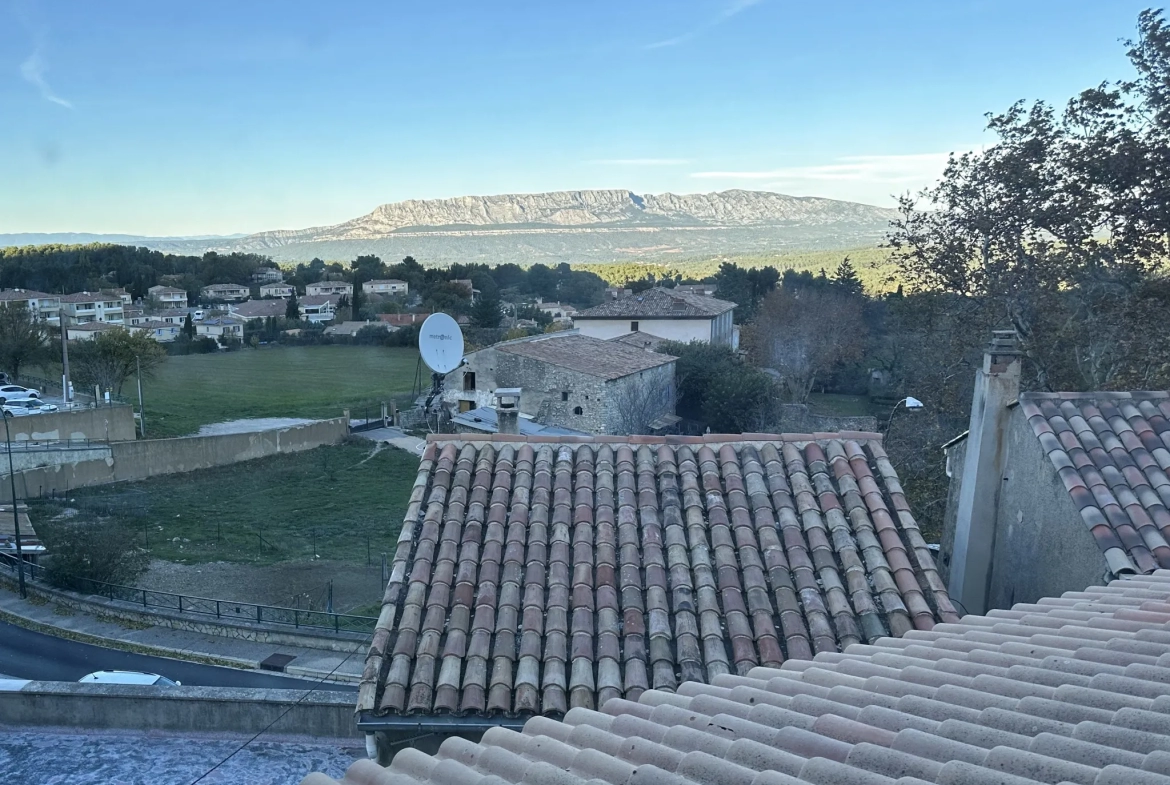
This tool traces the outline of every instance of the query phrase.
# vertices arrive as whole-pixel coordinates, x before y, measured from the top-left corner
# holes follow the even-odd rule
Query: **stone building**
[[[940,552],[940,571],[949,583],[950,592],[969,612],[979,613],[1107,582],[1113,578],[1147,574],[1170,567],[1170,397],[1168,391],[1128,392],[1020,392],[1020,356],[1013,331],[996,332],[977,377],[969,430],[945,446],[950,488]]]
[[[674,357],[622,344],[583,336],[571,330],[496,344],[467,355],[464,365],[446,375],[444,401],[458,413],[494,405],[494,391],[498,388],[521,388],[520,411],[537,422],[597,434],[645,433],[651,424],[675,413]]]

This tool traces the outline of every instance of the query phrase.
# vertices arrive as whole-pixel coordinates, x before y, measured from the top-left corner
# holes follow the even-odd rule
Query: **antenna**
[[[446,374],[459,366],[463,360],[464,342],[461,331],[456,321],[450,315],[443,313],[434,313],[425,320],[420,331],[419,340],[419,349],[423,360],[435,373]]]
[[[441,395],[444,375],[460,366],[463,360],[464,342],[460,328],[454,318],[447,314],[436,312],[427,318],[422,325],[419,336],[419,350],[422,359],[432,371],[432,389],[425,403],[424,412],[428,419],[432,403]]]

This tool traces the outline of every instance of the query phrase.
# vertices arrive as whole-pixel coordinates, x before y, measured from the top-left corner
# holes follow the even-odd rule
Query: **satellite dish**
[[[464,348],[464,340],[458,324],[450,315],[443,313],[434,313],[425,320],[420,331],[419,348],[423,361],[436,373],[445,374],[457,368],[462,363]]]

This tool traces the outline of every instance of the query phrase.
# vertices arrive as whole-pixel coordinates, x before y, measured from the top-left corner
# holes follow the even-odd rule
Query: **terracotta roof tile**
[[[398,753],[388,771],[365,761],[354,764],[343,782],[451,785],[494,777],[497,783],[550,781],[608,783],[662,782],[745,783],[1001,783],[1074,782],[1098,785],[1170,783],[1170,571],[1155,572],[990,614],[936,625],[930,632],[910,630],[903,639],[883,638],[816,655],[815,659],[749,668],[744,676],[716,675],[712,685],[686,681],[671,691],[653,690],[605,702],[599,712],[574,707],[560,723],[541,716],[528,720],[523,733],[493,729],[477,745],[455,737],[444,742],[435,758],[410,750]],[[687,525],[686,500],[674,514],[674,466],[679,480],[720,458],[732,462],[727,451],[704,450],[702,456],[640,456],[644,472],[654,467],[665,548],[672,549],[679,534],[665,535],[668,528]],[[752,477],[770,464],[764,446],[751,445],[764,460],[745,457],[746,445],[735,449],[746,498],[768,496]],[[441,465],[457,469],[464,456],[446,448],[423,455],[427,473],[443,481]],[[438,561],[444,541],[441,527],[424,533],[404,538]],[[787,454],[787,467],[817,474],[817,451],[800,450],[800,456]],[[423,522],[438,513],[423,504],[426,488],[419,485],[410,503]],[[613,452],[626,471],[636,473],[640,459],[631,449]],[[696,501],[698,481],[693,476],[680,495]],[[330,778],[311,774],[305,785],[332,785]],[[735,482],[720,485],[720,498],[731,498]],[[786,470],[785,481],[800,487],[799,475]],[[384,650],[387,636],[375,635],[375,649]],[[636,491],[635,476],[617,485]],[[734,469],[719,466],[720,477]],[[589,455],[573,465],[589,465]],[[440,486],[447,497],[456,489]]]
[[[422,456],[360,691],[360,709],[375,714],[563,715],[573,709],[598,709],[619,698],[636,701],[646,690],[675,690],[681,682],[711,682],[850,646],[957,619],[889,461],[873,434],[841,439],[819,434],[790,439],[760,433],[700,439],[552,440],[511,436],[499,441],[432,439]],[[834,686],[861,687],[863,679],[832,673]]]

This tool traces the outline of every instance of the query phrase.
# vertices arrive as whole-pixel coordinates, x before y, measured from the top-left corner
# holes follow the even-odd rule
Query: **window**
[[[639,321],[632,321],[630,324],[630,328],[631,332],[639,332]]]
[[[567,391],[562,391],[561,394],[561,400],[566,403],[569,399],[569,394],[571,394]]]
[[[582,415],[583,413],[583,408],[580,406],[576,406],[578,407],[574,407],[573,412],[574,415]]]
[[[475,372],[465,372],[463,375],[463,391],[475,391],[476,387],[476,376]]]

